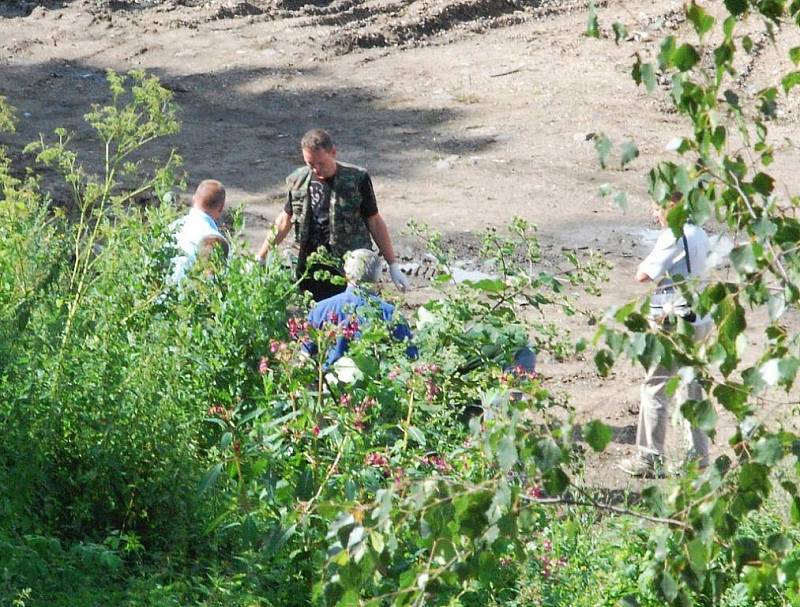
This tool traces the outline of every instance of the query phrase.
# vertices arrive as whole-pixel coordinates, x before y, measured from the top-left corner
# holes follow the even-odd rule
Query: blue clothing
[[[379,310],[382,320],[387,323],[391,322],[394,312],[394,306],[378,297],[352,285],[348,285],[345,291],[320,301],[312,308],[308,315],[308,323],[316,329],[322,328],[325,323],[335,324],[342,328],[347,327],[354,317],[359,326],[369,321],[358,311],[366,306]],[[408,341],[410,345],[406,349],[406,354],[414,360],[418,355],[417,347],[410,343],[413,334],[405,323],[398,323],[393,326],[391,333],[393,338],[398,341]],[[334,345],[329,349],[326,362],[326,366],[332,365],[335,361],[344,356],[348,348],[350,340],[340,334]],[[316,345],[312,343],[306,343],[302,345],[309,354],[315,354],[317,350]],[[362,335],[359,328],[352,337],[356,339]]]

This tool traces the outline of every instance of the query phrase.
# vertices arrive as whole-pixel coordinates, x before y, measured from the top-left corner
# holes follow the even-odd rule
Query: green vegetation
[[[703,383],[709,399],[685,404],[684,415],[713,434],[720,406],[734,415],[738,428],[728,450],[704,474],[690,467],[681,477],[656,483],[612,506],[581,480],[585,449],[605,450],[611,430],[596,420],[585,425],[578,443],[571,407],[535,375],[507,371],[511,353],[529,338],[556,358],[582,355],[586,347],[548,320],[553,309],[583,315],[564,293],[579,286],[595,293],[606,267],[592,256],[566,255],[570,268],[556,275],[538,271],[541,260],[534,227],[516,219],[506,233],[486,232],[482,255],[493,263],[498,277],[450,286],[447,256],[436,233],[414,226],[441,264],[440,296],[419,309],[415,330],[421,357],[412,361],[379,323],[367,324],[349,353],[349,369],[324,369],[325,347],[340,334],[335,325],[315,331],[306,326],[291,274],[274,263],[260,269],[241,254],[198,271],[179,287],[169,287],[171,199],[181,160],[175,152],[161,163],[147,159],[147,143],[178,131],[171,94],[142,73],[109,76],[111,104],[86,114],[106,155],[99,176],[83,168],[64,130],[27,148],[38,163],[59,171],[72,199],[63,207],[52,205],[33,177],[16,174],[4,153],[0,155],[0,532],[0,602],[11,605],[342,605],[721,605],[776,606],[800,603],[797,478],[800,436],[765,413],[778,390],[790,390],[800,367],[800,343],[784,323],[800,297],[797,199],[783,199],[766,170],[773,158],[766,130],[779,91],[763,90],[750,108],[728,89],[737,42],[748,53],[753,43],[733,34],[750,9],[773,23],[800,11],[777,0],[758,4],[729,2],[717,43],[708,42],[718,22],[694,3],[685,9],[700,42],[663,41],[656,66],[637,58],[633,77],[651,89],[658,70],[672,78],[671,98],[695,129],[673,146],[681,162],[663,162],[649,174],[653,199],[662,203],[677,189],[684,197],[668,217],[676,231],[689,216],[699,223],[713,216],[736,236],[729,275],[696,293],[684,286],[696,312],[713,316],[716,332],[698,349],[685,322],[669,333],[647,322],[645,302],[634,302],[610,314],[598,327],[596,364],[603,374],[622,356],[647,366],[671,356]],[[744,334],[751,314],[763,307],[769,320],[763,349],[754,365],[742,361]],[[14,128],[13,110],[0,100],[0,129]],[[300,357],[301,343],[309,338],[319,345],[318,357]],[[604,164],[614,144],[599,136],[598,149]],[[638,155],[633,143],[622,145],[621,165]],[[586,33],[599,37],[603,31],[593,10]],[[782,80],[787,93],[800,81],[794,72]],[[738,130],[740,142],[728,150],[729,130]],[[145,194],[153,203],[135,207],[131,201]],[[617,41],[626,27],[614,24]]]

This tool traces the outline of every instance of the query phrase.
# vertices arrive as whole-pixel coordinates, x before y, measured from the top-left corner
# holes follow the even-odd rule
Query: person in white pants
[[[682,277],[686,280],[702,279],[706,272],[709,249],[709,238],[701,227],[688,223],[684,225],[682,237],[677,239],[667,224],[666,216],[670,207],[653,206],[653,213],[662,228],[654,248],[639,266],[636,275],[637,282],[657,282],[656,290],[651,299],[650,317],[660,323],[674,323],[677,316],[692,324],[694,341],[705,340],[713,325],[709,316],[698,319],[673,282],[673,277]],[[659,477],[665,473],[665,440],[669,417],[669,397],[666,391],[666,383],[678,373],[679,367],[675,362],[667,366],[658,364],[648,370],[645,381],[641,387],[641,399],[636,442],[639,454],[620,463],[620,468],[634,477]],[[687,460],[695,459],[699,468],[708,466],[709,452],[709,436],[701,430],[692,427],[688,420],[682,418],[689,450]],[[688,399],[702,401],[703,391],[698,382],[694,379],[686,385],[682,384],[675,394],[678,408]]]
[[[173,260],[172,274],[170,281],[174,284],[181,282],[198,259],[208,257],[217,247],[221,248],[227,257],[229,249],[228,242],[219,230],[217,223],[221,217],[225,206],[226,194],[224,186],[218,181],[209,179],[200,182],[192,198],[192,207],[187,215],[172,224],[175,244],[180,253]]]

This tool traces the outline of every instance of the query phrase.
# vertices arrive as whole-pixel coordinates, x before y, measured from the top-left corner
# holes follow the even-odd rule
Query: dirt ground
[[[182,133],[160,146],[180,148],[191,187],[203,178],[220,178],[228,188],[230,202],[246,207],[247,237],[253,250],[282,204],[283,179],[301,160],[297,142],[306,130],[317,125],[333,132],[340,158],[369,168],[381,209],[403,260],[418,260],[424,251],[401,232],[409,219],[424,221],[440,231],[465,259],[474,252],[480,231],[520,216],[538,225],[546,257],[555,263],[564,248],[593,248],[615,265],[603,296],[582,301],[600,310],[646,292],[631,279],[637,262],[649,250],[641,230],[655,228],[647,206],[646,170],[666,155],[666,143],[689,130],[685,121],[669,109],[663,88],[648,96],[629,77],[633,54],[654,57],[662,36],[688,34],[680,1],[597,1],[601,39],[584,37],[588,12],[585,2],[566,0],[135,0],[52,0],[45,2],[0,0],[0,94],[19,110],[21,120],[17,134],[0,138],[0,143],[16,147],[60,126],[73,130],[89,170],[100,157],[81,118],[91,104],[107,100],[104,70],[145,69],[159,76],[181,105]],[[590,360],[559,363],[543,357],[539,368],[553,385],[569,392],[582,420],[597,416],[615,428],[615,441],[606,454],[592,462],[590,475],[612,489],[633,486],[611,466],[616,458],[633,453],[640,371],[622,364],[608,380],[598,377]],[[742,63],[737,88],[743,101],[791,68],[786,51],[798,44],[797,27],[777,32],[775,46],[756,36],[756,50]],[[797,189],[795,132],[800,111],[794,96],[780,98],[778,118],[769,126],[778,151],[775,173],[791,192]],[[641,155],[622,170],[615,155],[608,170],[599,168],[593,138],[602,131],[618,144],[627,139],[637,144]],[[597,193],[603,182],[627,190],[629,207],[625,212]],[[433,294],[424,279],[416,278],[408,302],[419,303]],[[610,24],[623,21],[631,35],[616,45]],[[718,448],[732,427],[724,415]],[[592,328],[578,325],[575,333],[591,336]],[[707,4],[712,12],[721,10],[718,2]]]

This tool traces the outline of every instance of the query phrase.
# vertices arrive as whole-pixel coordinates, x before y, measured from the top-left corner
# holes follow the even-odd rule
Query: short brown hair
[[[320,150],[331,151],[334,147],[332,139],[329,133],[325,130],[316,128],[307,131],[301,140],[301,148],[308,150]]]

